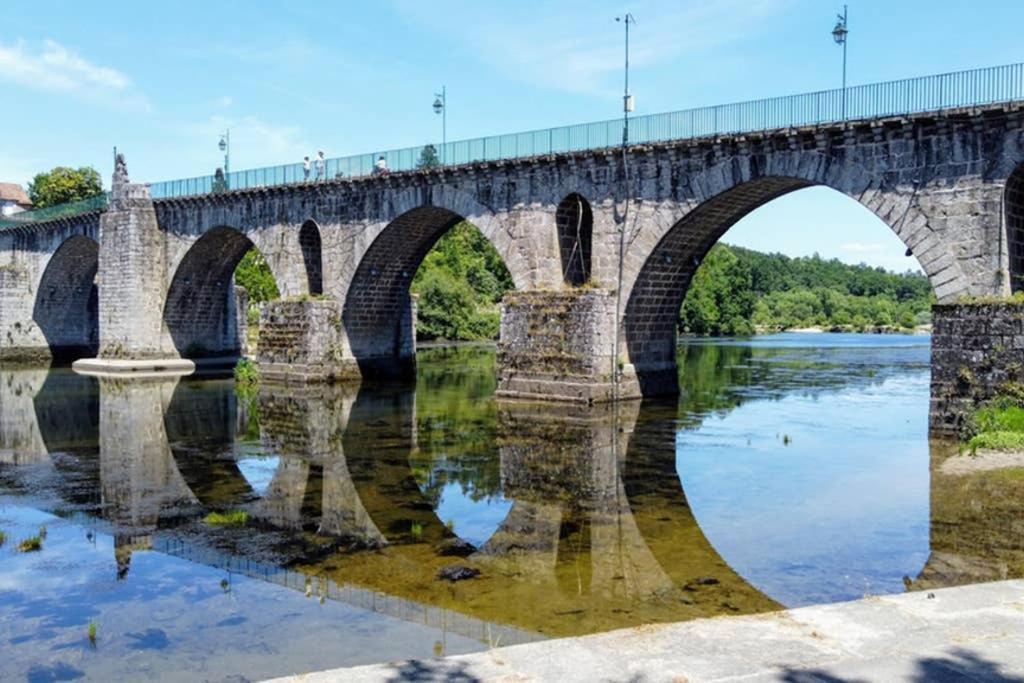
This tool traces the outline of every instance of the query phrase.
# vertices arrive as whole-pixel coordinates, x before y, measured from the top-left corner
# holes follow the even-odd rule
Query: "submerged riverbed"
[[[364,663],[454,654],[538,639],[716,615],[745,613],[1024,574],[1024,471],[1015,468],[947,475],[937,467],[957,449],[927,440],[929,339],[921,336],[780,334],[745,340],[694,341],[680,347],[680,399],[594,408],[496,402],[493,350],[483,347],[421,350],[416,385],[278,388],[238,394],[230,380],[96,381],[64,370],[0,372],[0,596],[0,680],[120,679],[241,680]],[[17,545],[45,527],[39,551],[17,552]],[[234,515],[234,524],[221,524],[210,512]],[[457,567],[471,579],[447,581]]]

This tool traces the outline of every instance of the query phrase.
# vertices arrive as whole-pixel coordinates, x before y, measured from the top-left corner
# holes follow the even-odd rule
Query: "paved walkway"
[[[275,683],[376,683],[386,681],[500,681],[504,683],[535,681],[669,681],[677,683],[703,681],[929,681],[1024,681],[1024,581],[1018,580],[888,596],[745,617],[721,617],[666,625],[646,626],[582,637],[545,641],[443,659],[368,666],[305,674],[279,679]]]

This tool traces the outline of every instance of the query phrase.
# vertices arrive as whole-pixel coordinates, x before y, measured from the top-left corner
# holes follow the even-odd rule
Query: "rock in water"
[[[454,582],[473,578],[479,575],[481,572],[477,569],[463,565],[449,565],[441,569],[437,574],[437,578]]]

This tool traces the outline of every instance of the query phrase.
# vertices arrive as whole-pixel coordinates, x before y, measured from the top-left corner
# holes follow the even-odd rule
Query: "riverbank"
[[[647,681],[897,681],[967,680],[1024,681],[1024,581],[1016,580],[886,596],[743,617],[722,617],[658,626],[646,626],[581,637],[552,640],[443,659],[375,665],[304,674],[277,679],[273,683],[373,683],[393,680],[542,681],[642,680]]]

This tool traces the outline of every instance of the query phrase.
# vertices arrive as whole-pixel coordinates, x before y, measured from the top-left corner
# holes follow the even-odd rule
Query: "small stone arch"
[[[574,192],[567,195],[558,205],[556,211],[556,224],[563,279],[565,285],[580,286],[589,281],[592,273],[591,260],[593,233],[593,214],[590,204],[581,194]]]
[[[183,357],[238,356],[242,348],[245,310],[239,310],[235,292],[233,274],[244,255],[255,245],[249,237],[234,228],[220,226],[207,231],[195,241],[179,261],[166,296],[163,313],[163,325],[174,351]]]
[[[33,309],[33,319],[45,338],[53,359],[61,361],[96,355],[99,336],[98,323],[98,287],[96,278],[98,269],[99,247],[96,241],[86,236],[76,235],[64,240],[50,258],[40,281]]]
[[[302,226],[299,232],[299,240],[306,276],[307,292],[311,295],[323,295],[323,272],[322,245],[320,231],[316,223],[308,219]]]

